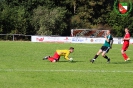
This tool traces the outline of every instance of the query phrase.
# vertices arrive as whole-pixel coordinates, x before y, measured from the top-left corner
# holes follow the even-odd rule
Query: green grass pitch
[[[23,42],[19,42],[1,41],[0,44],[0,87],[3,88],[132,88],[133,86],[133,45],[130,45],[129,49],[128,49],[127,53],[131,59],[131,61],[125,62],[120,52],[122,45],[116,45],[114,44],[112,49],[111,49],[107,55],[111,58],[111,63],[107,64],[105,59],[100,56],[98,58],[93,64],[88,61],[93,58],[96,53],[102,45],[103,44],[72,44],[64,43],[66,44],[52,43],[41,43]],[[70,57],[73,57],[74,61],[73,63],[67,61],[62,57],[60,58],[60,62],[54,63],[52,63],[46,60],[42,60],[43,57],[47,55],[53,55],[56,49],[68,49],[72,45],[75,49],[74,53],[71,54]]]

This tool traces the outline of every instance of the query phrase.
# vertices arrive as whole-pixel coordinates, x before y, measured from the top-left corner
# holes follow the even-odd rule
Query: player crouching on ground
[[[64,56],[65,59],[69,61],[73,61],[73,59],[68,57],[70,53],[74,52],[74,48],[72,47],[70,47],[69,50],[56,50],[55,54],[51,57],[52,56],[47,56],[42,59],[45,60],[49,60],[51,62],[58,62],[60,58],[60,56]]]
[[[110,30],[108,30],[105,36],[105,43],[104,44],[94,57],[91,61],[90,59],[90,62],[94,63],[94,62],[98,56],[102,53],[102,56],[106,59],[107,59],[108,64],[110,62],[110,58],[105,54],[108,53],[109,49],[113,48],[112,47],[113,42],[113,38],[110,33]]]

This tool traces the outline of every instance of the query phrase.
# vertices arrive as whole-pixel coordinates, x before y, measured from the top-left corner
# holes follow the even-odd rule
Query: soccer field
[[[132,88],[133,86],[133,45],[130,45],[129,49],[128,49],[127,53],[131,59],[131,61],[125,62],[123,58],[122,57],[120,50],[122,45],[113,45],[113,47],[109,52],[107,55],[111,58],[111,62],[108,64],[104,58],[100,56],[97,59],[93,64],[88,61],[93,58],[96,53],[102,45],[103,44],[73,44],[45,43],[41,43],[23,42],[19,42],[1,41],[0,46],[0,87],[3,88]],[[74,62],[70,62],[66,61],[63,57],[60,58],[60,62],[54,63],[52,63],[46,60],[42,60],[43,57],[49,55],[53,55],[56,49],[67,49],[71,46],[75,48],[75,49],[74,53],[73,53],[69,56],[74,58]]]

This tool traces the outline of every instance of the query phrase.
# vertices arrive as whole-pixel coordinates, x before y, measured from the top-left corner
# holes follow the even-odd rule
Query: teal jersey
[[[110,47],[111,46],[110,41],[114,39],[113,38],[111,35],[108,35],[107,38],[109,41],[108,43],[106,39],[105,42],[103,46]]]

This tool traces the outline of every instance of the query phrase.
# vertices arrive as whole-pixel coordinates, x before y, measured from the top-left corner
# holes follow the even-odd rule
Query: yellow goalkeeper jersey
[[[68,57],[70,53],[70,50],[57,50],[55,51],[59,54],[57,55],[64,56],[65,59],[68,60],[69,60],[69,57]]]

